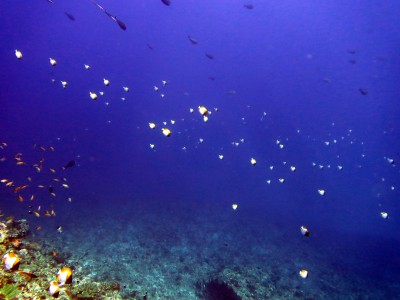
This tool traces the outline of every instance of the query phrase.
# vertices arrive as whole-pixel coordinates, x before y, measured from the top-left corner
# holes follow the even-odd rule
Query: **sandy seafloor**
[[[243,218],[239,211],[225,213],[212,208],[197,210],[189,205],[185,208],[174,209],[173,205],[143,203],[117,211],[111,205],[108,213],[100,215],[93,212],[72,213],[62,235],[45,229],[39,233],[34,233],[34,238],[53,245],[66,257],[69,264],[79,266],[79,277],[99,281],[117,281],[121,286],[121,298],[126,299],[141,299],[147,294],[147,299],[396,299],[400,293],[400,285],[395,267],[366,259],[362,243],[366,243],[370,249],[379,250],[380,242],[374,245],[352,236],[342,235],[342,244],[353,244],[354,251],[349,252],[348,247],[338,246],[335,242],[317,245],[310,239],[305,242],[304,237],[292,238],[290,232],[284,233],[279,223],[271,224],[261,216]],[[306,267],[310,273],[308,279],[302,279],[297,271]],[[223,289],[224,283],[233,290]],[[150,208],[154,214],[146,213]]]

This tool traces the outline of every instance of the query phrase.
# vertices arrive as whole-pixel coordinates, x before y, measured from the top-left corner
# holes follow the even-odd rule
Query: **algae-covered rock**
[[[15,220],[7,226],[8,232],[8,236],[11,238],[23,238],[27,236],[29,232],[29,225],[27,220],[26,219],[23,219],[19,220]]]
[[[0,258],[6,253],[12,251],[16,252],[21,261],[19,272],[11,272],[0,267],[0,299],[50,299],[48,292],[50,282],[56,279],[57,271],[65,265],[70,256],[60,251],[54,251],[54,247],[39,244],[29,238],[29,223],[25,220],[16,220],[10,217],[6,223],[0,223]],[[113,281],[101,282],[94,282],[89,279],[84,277],[82,273],[82,266],[70,260],[69,265],[77,264],[74,269],[75,281],[72,285],[62,286],[58,300],[85,299],[105,300],[110,299],[118,300],[122,299],[119,293],[120,287],[118,283]],[[17,247],[13,242],[16,239],[20,240]]]
[[[16,285],[6,284],[0,290],[0,295],[4,296],[6,300],[10,300],[15,298],[18,296],[19,292],[19,291]]]
[[[2,223],[0,223],[0,244],[4,243],[8,237],[7,228],[6,224]]]
[[[119,295],[120,285],[116,282],[111,282],[102,282],[101,283],[95,282],[90,282],[84,283],[77,285],[72,288],[72,294],[79,299],[121,299]]]

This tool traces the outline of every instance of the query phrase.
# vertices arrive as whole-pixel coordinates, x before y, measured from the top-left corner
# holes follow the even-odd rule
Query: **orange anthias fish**
[[[22,242],[20,239],[14,238],[9,242],[16,248],[19,248],[21,246]]]
[[[29,187],[29,185],[22,185],[24,186],[19,186],[15,187],[13,191],[15,192],[13,193],[19,192],[17,191],[23,190]]]
[[[18,271],[18,274],[28,277],[29,279],[33,279],[38,277],[38,276],[28,272],[22,271]]]

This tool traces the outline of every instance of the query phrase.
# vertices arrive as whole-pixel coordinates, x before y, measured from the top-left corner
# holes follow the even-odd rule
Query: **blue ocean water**
[[[43,231],[33,233],[38,240],[53,243],[68,255],[68,262],[77,268],[79,276],[96,280],[114,280],[122,284],[121,296],[125,299],[147,295],[148,299],[400,299],[400,282],[399,125],[400,34],[398,18],[400,5],[397,1],[237,1],[172,1],[168,7],[161,1],[101,1],[106,13],[91,1],[5,1],[0,2],[0,142],[7,143],[0,150],[0,176],[30,186],[21,193],[25,200],[20,203],[11,188],[1,184],[0,211],[28,219],[32,227],[43,226]],[[27,212],[39,209],[55,209],[56,217],[38,218]],[[208,108],[207,123],[198,110],[199,105]],[[307,226],[310,237],[301,235],[300,226]],[[161,128],[169,128],[172,136],[164,137]],[[308,270],[308,278],[298,276],[301,269]],[[16,153],[22,160],[25,165],[16,165]],[[116,20],[122,21],[128,29],[120,29]],[[23,54],[22,60],[15,57],[16,48]],[[97,100],[90,99],[89,92],[97,93]],[[57,66],[50,65],[49,58],[57,60]],[[104,77],[110,80],[110,86],[103,85]],[[62,170],[72,160],[76,165]],[[155,129],[149,128],[149,121],[157,124]],[[57,196],[50,195],[50,185]],[[60,81],[69,83],[64,89]],[[62,234],[55,229],[62,225]],[[386,220],[380,212],[389,214]]]

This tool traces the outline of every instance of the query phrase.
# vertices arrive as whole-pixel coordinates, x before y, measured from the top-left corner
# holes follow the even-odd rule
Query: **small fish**
[[[301,226],[300,229],[302,235],[308,237],[309,237],[309,231],[305,226]]]
[[[243,7],[250,10],[254,9],[254,6],[251,4],[244,4]]]
[[[71,14],[66,12],[63,13],[72,21],[75,21],[75,17]]]
[[[6,224],[10,224],[13,223],[13,222],[15,218],[14,216],[10,216],[6,218]]]
[[[53,281],[52,283],[51,281],[48,291],[49,295],[54,298],[58,298],[60,290],[60,288],[58,284],[56,283],[58,282]]]
[[[20,195],[18,195],[18,201],[23,202],[24,198]]]
[[[63,226],[59,226],[55,229],[60,233],[62,233],[63,228],[61,227]]]
[[[125,31],[127,28],[125,24],[110,13],[106,10],[100,5],[93,0],[90,0],[90,1],[106,14],[109,17],[118,24],[121,29]]]
[[[198,110],[201,115],[206,116],[208,112],[207,108],[204,106],[198,106]]]
[[[308,271],[303,269],[304,270],[299,271],[300,278],[301,277],[304,279],[308,277]]]
[[[20,51],[16,49],[15,52],[15,57],[16,55],[17,59],[21,60],[19,59],[22,59],[23,56],[21,51]]]
[[[162,128],[162,132],[164,136],[169,137],[171,136],[171,131],[167,128]]]
[[[25,276],[31,279],[37,278],[38,276],[28,272],[22,271],[18,271],[18,274]]]
[[[56,66],[57,64],[56,60],[50,57],[49,60],[49,61],[52,66]]]
[[[149,126],[151,129],[155,129],[156,128],[156,124],[152,122],[149,122]]]
[[[161,2],[167,6],[170,6],[171,5],[171,1],[169,0],[161,0]]]
[[[92,100],[97,100],[98,97],[96,93],[94,92],[89,92],[89,95]]]
[[[13,191],[15,192],[13,193],[19,192],[17,191],[23,190],[29,187],[29,185],[23,185],[25,186],[21,186],[15,187]]]
[[[71,284],[72,282],[72,271],[71,269],[67,267],[63,267],[58,273],[57,276],[58,284],[63,285],[67,284]]]
[[[235,210],[238,208],[238,204],[232,204],[232,209]]]
[[[19,248],[21,246],[22,242],[20,239],[14,238],[9,242],[16,248]]]
[[[395,160],[392,158],[386,158],[387,162],[392,165],[396,164],[395,163]]]
[[[11,271],[17,270],[18,269],[20,264],[20,260],[18,256],[13,252],[9,252],[11,253],[8,253],[3,256],[4,268],[5,269]]]
[[[361,94],[364,95],[368,95],[368,90],[365,88],[360,87],[359,89],[358,89]]]
[[[75,160],[72,160],[68,162],[65,166],[60,169],[65,170],[68,168],[72,168],[71,167],[75,166]]]
[[[212,54],[206,53],[205,56],[210,59],[213,60],[214,58],[214,56]]]
[[[191,36],[190,35],[186,37],[190,40],[189,41],[194,45],[197,45],[198,43],[198,41]]]
[[[250,163],[254,166],[257,164],[256,159],[252,158],[250,159]]]

